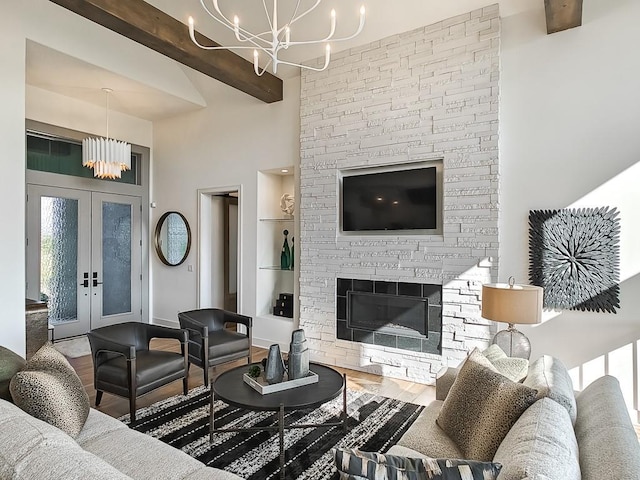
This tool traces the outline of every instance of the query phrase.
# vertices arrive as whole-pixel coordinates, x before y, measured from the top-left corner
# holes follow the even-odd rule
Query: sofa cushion
[[[15,404],[31,415],[47,422],[75,438],[80,433],[88,415],[90,406],[88,397],[80,379],[73,368],[62,354],[57,351],[51,344],[47,343],[36,352],[26,364],[24,370],[15,374],[10,383],[10,391]]]
[[[512,381],[498,372],[476,348],[462,366],[437,418],[437,423],[443,430],[458,446],[466,458],[482,461],[491,461],[502,440],[520,416],[536,399],[536,390]]]
[[[357,449],[335,449],[334,454],[334,460],[341,480],[358,480],[362,479],[379,480],[422,480],[427,478],[433,480],[495,480],[500,470],[500,464],[480,462],[458,459],[413,458],[373,452],[363,452]]]
[[[425,407],[413,424],[409,428],[397,443],[397,445],[411,449],[421,453],[422,455],[433,458],[462,458],[463,454],[458,447],[436,423],[437,418],[443,403],[442,401],[435,400]]]
[[[9,478],[17,480],[47,480],[51,479],[80,480],[90,479],[101,480],[117,480],[130,478],[97,457],[85,451],[70,437],[59,429],[29,415],[11,403],[0,400],[0,466],[0,478]]]
[[[444,400],[448,394],[459,372],[460,367],[444,367],[436,374],[436,400]]]
[[[129,429],[126,424],[95,409],[91,409],[84,427],[76,440],[79,445],[107,461],[120,470],[128,471],[130,475],[138,480],[145,478],[167,478],[186,480],[242,480],[237,475],[218,469],[208,467],[190,457],[186,454],[151,437]]]
[[[25,364],[25,360],[19,355],[7,348],[0,346],[0,398],[8,401],[12,401],[11,395],[9,389],[10,380],[15,374],[23,368]]]
[[[151,480],[202,479],[239,480],[239,476],[220,470],[206,467],[199,461],[185,453],[148,435],[136,431],[129,428],[112,428],[111,423],[119,420],[104,418],[104,414],[97,412],[92,412],[91,419],[92,425],[95,421],[107,427],[104,435],[80,435],[78,439],[81,447],[101,458],[120,471],[138,480]]]
[[[243,478],[237,475],[231,473],[224,470],[208,467],[203,465],[198,469],[191,472],[185,476],[180,479],[183,480],[243,480]]]
[[[129,428],[127,425],[115,418],[95,409],[91,408],[84,426],[80,433],[75,439],[78,444],[84,448],[84,445],[89,442],[96,439],[107,435],[114,430],[125,429]]]
[[[538,398],[548,397],[555,401],[567,409],[573,425],[576,420],[577,410],[572,381],[567,369],[562,362],[558,359],[548,355],[544,355],[532,363],[529,369],[529,373],[522,383],[538,391]]]
[[[499,480],[520,480],[526,477],[537,478],[541,475],[552,480],[580,480],[581,476],[578,457],[578,446],[571,421],[567,411],[562,406],[548,398],[543,398],[528,408],[515,423],[503,440],[495,455],[494,460],[504,465]]]
[[[580,463],[583,480],[622,479],[637,479],[640,471],[640,446],[634,429],[617,379],[611,376],[602,376],[584,389],[577,397],[577,419],[575,425],[575,431],[579,446]]]
[[[515,382],[520,382],[527,376],[529,368],[529,361],[526,359],[514,357],[509,357],[498,345],[493,344],[481,353],[488,359],[498,372]]]

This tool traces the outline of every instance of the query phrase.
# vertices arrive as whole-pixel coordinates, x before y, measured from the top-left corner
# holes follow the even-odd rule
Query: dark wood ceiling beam
[[[582,10],[583,0],[544,0],[547,29],[547,33],[550,34],[576,27],[581,26],[582,22]]]
[[[267,72],[260,76],[255,75],[253,64],[229,50],[208,51],[199,48],[189,39],[188,26],[142,0],[49,0],[54,3],[158,52],[174,60],[259,99],[267,103],[281,101],[283,97],[283,87],[282,80]],[[197,32],[198,41],[207,45],[217,44]]]

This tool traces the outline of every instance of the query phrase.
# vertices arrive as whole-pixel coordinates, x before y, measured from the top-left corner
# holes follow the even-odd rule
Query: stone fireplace
[[[313,361],[430,384],[443,365],[457,365],[472,347],[487,345],[495,328],[480,316],[481,284],[497,279],[499,190],[498,137],[500,22],[497,4],[418,29],[335,54],[327,70],[321,72],[301,71],[300,197],[298,207],[300,222],[300,257],[299,280],[300,327],[305,330]],[[344,235],[339,231],[340,173],[350,169],[395,166],[441,160],[443,168],[442,233],[433,235],[383,234]],[[430,288],[435,288],[439,303],[430,300]],[[349,309],[357,313],[349,319]]]

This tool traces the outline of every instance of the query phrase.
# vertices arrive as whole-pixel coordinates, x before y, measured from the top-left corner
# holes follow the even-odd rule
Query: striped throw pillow
[[[501,468],[501,464],[459,459],[448,459],[414,458],[370,452],[363,452],[357,449],[336,449],[333,454],[340,480],[422,480],[426,479],[435,480],[496,480]]]

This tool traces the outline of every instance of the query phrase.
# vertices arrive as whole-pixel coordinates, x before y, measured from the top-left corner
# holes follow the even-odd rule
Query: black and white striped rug
[[[179,395],[156,403],[149,407],[138,410],[136,430],[152,436],[183,451],[210,466],[226,470],[249,480],[278,479],[279,447],[277,432],[241,432],[215,433],[213,445],[209,443],[209,389],[201,386],[191,390],[187,396]],[[286,470],[286,479],[300,479],[317,480],[338,478],[333,462],[332,449],[338,447],[358,448],[365,451],[385,451],[397,441],[415,420],[424,407],[364,392],[347,389],[347,435],[340,427],[297,429],[285,430]],[[277,412],[253,412],[229,406],[220,400],[215,402],[216,428],[269,425],[277,422]],[[299,423],[303,424],[339,421],[342,410],[342,395],[314,410],[310,410],[284,413],[286,424]],[[120,418],[127,424],[129,415]]]

